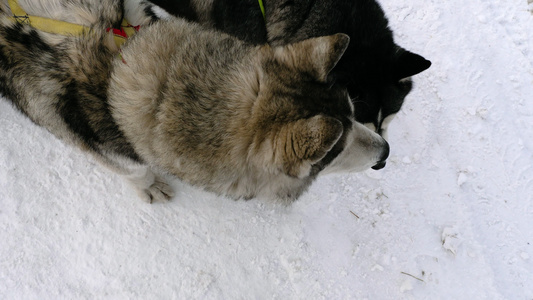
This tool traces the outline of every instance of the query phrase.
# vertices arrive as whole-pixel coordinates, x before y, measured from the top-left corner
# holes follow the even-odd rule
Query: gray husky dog
[[[330,79],[346,87],[353,100],[356,121],[363,123],[385,137],[389,123],[400,109],[406,97],[414,86],[410,77],[430,68],[431,63],[421,56],[404,49],[395,43],[384,12],[376,0],[214,0],[126,0],[126,7],[142,6],[146,14],[156,18],[166,16],[165,12],[227,33],[252,44],[261,44],[268,43],[274,46],[286,45],[310,38],[338,33],[346,33],[350,38],[350,43],[345,53],[330,75]],[[264,8],[264,16],[261,11],[261,3]]]
[[[76,0],[19,0],[18,4],[25,12],[16,14],[13,0],[0,3],[0,92],[27,116],[59,138],[89,152],[107,166],[126,177],[145,201],[170,199],[174,192],[160,174],[171,174],[186,182],[232,198],[273,197],[291,201],[299,197],[320,173],[344,171],[360,171],[384,162],[388,155],[388,144],[383,138],[354,120],[353,105],[345,89],[329,80],[330,73],[348,46],[349,38],[343,34],[319,37],[284,46],[250,45],[228,35],[177,19],[173,19],[146,24],[119,49],[114,42],[110,29],[121,27],[124,9],[122,1]],[[83,27],[78,34],[49,32],[39,26],[43,18],[46,22],[52,19],[76,24]]]

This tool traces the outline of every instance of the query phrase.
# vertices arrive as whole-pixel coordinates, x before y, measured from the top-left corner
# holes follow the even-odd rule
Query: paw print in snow
[[[453,227],[448,227],[443,229],[443,232],[441,237],[442,243],[443,248],[449,251],[454,255],[456,255],[459,247],[462,242],[462,240],[458,231],[457,228]]]

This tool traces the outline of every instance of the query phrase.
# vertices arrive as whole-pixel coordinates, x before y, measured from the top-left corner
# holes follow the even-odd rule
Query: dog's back
[[[47,0],[29,1],[20,0],[19,5],[30,16],[29,20],[14,18],[10,7],[2,2],[0,17],[0,93],[13,102],[16,107],[34,121],[62,139],[98,154],[104,149],[113,149],[127,153],[135,159],[133,151],[123,146],[124,142],[119,131],[112,120],[106,101],[106,94],[112,58],[116,55],[116,48],[111,37],[106,33],[106,28],[120,22],[122,9],[121,1],[51,1]],[[42,17],[54,16],[64,20],[76,20],[82,25],[86,26],[86,30],[78,35],[58,35],[37,30],[31,26],[33,14]]]

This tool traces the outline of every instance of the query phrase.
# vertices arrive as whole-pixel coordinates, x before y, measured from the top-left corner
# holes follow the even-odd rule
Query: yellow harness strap
[[[9,5],[13,14],[12,18],[15,22],[27,24],[38,30],[49,33],[55,34],[76,36],[89,31],[90,28],[86,26],[37,16],[29,16],[18,4],[18,0],[8,0]],[[139,26],[132,26],[126,19],[122,19],[121,29],[108,28],[107,31],[112,33],[116,44],[119,48],[126,42],[127,38],[131,36],[139,30]]]
[[[18,4],[17,0],[8,0],[9,5],[13,14],[12,19],[17,22],[22,23],[28,24],[37,29],[44,32],[63,35],[80,35],[85,31],[89,31],[88,27],[81,25],[37,16],[29,16]]]

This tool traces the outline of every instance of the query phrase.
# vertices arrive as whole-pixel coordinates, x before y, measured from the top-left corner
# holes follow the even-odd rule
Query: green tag
[[[261,11],[264,19],[265,19],[265,11],[264,6],[262,0],[258,0]]]

